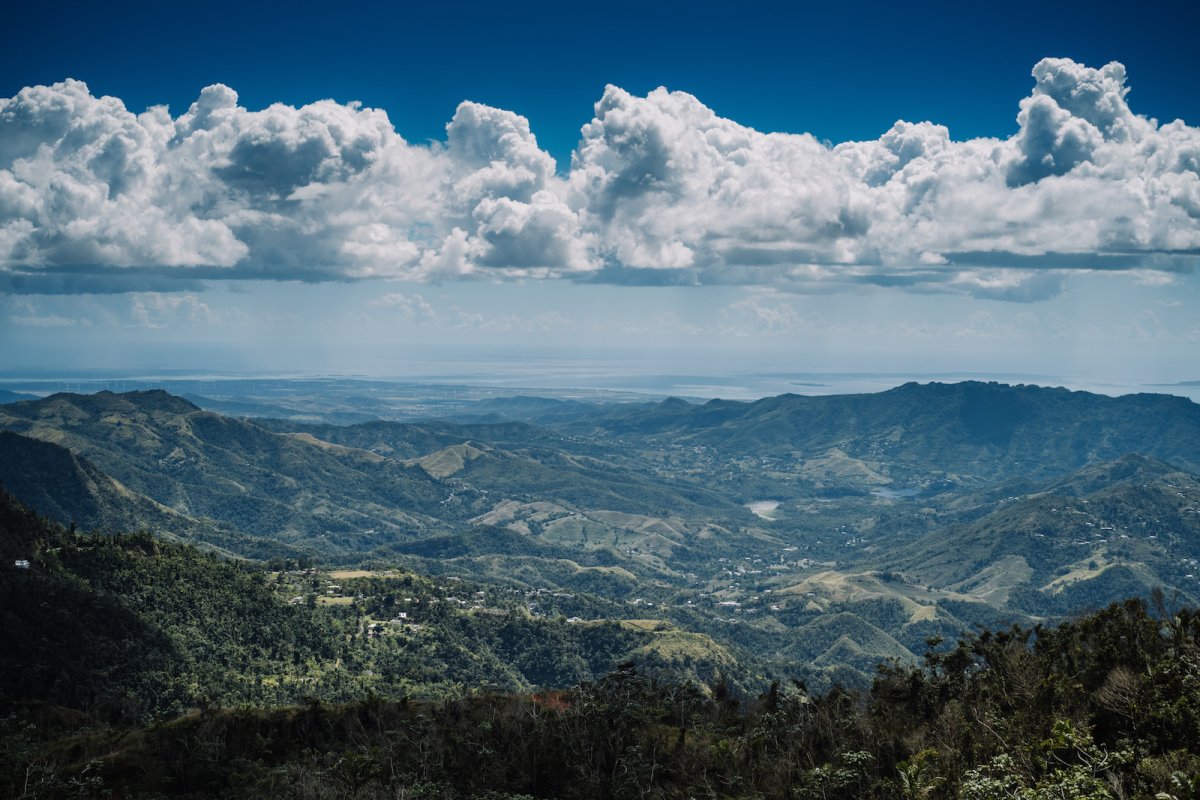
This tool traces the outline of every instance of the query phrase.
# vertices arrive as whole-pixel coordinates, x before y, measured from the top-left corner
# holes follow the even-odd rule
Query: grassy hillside
[[[1158,584],[1191,597],[1200,588],[1195,567],[1200,552],[1200,480],[1159,461],[1131,456],[1116,461],[1090,465],[1079,471],[1052,480],[1030,492],[991,501],[989,512],[967,524],[947,526],[881,557],[878,562],[936,586],[964,588],[1003,581],[1005,576],[1051,596],[1070,589],[1076,594],[1108,570],[1120,566],[1131,568],[1141,585],[1140,595]],[[1113,599],[1101,591],[1096,601],[1101,604]]]

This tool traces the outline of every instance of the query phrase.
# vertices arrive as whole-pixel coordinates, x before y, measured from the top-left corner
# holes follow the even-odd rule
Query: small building
[[[27,570],[31,568],[31,562],[26,559],[18,559],[14,561],[15,568],[20,569]]]

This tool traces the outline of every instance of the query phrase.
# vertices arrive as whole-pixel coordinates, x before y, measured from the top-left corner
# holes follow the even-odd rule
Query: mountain
[[[251,536],[258,536],[328,554],[357,552],[428,529],[441,529],[437,520],[428,514],[446,495],[424,471],[366,451],[323,443],[313,438],[274,433],[249,422],[202,410],[186,400],[158,391],[117,394],[102,392],[92,395],[56,394],[45,399],[0,406],[0,426],[17,433],[63,446],[86,458],[123,485],[185,516],[215,520]]]
[[[698,406],[673,399],[654,405],[606,406],[561,428],[577,435],[631,438],[646,445],[668,443],[686,448],[709,447],[725,459],[746,456],[780,458],[783,471],[803,478],[806,464],[838,452],[900,483],[924,486],[941,477],[976,486],[1014,477],[1047,477],[1081,467],[1091,461],[1115,459],[1129,452],[1156,457],[1193,471],[1200,470],[1200,406],[1179,396],[1145,394],[1111,397],[1062,389],[968,381],[955,384],[908,384],[876,394],[821,396],[780,395],[753,402],[713,400]]]
[[[1020,592],[1019,605],[1040,614],[1102,605],[1120,596],[1145,595],[1157,585],[1188,599],[1200,595],[1197,564],[1200,559],[1200,479],[1161,461],[1130,455],[1108,462],[1093,464],[1046,482],[1027,493],[990,502],[990,511],[967,523],[948,525],[880,556],[879,562],[922,583],[990,600],[1006,600],[1013,591]]]
[[[0,485],[28,507],[61,524],[76,526],[81,530],[110,534],[147,531],[166,539],[204,545],[228,554],[235,553],[258,558],[303,555],[278,543],[245,534],[210,520],[199,520],[180,513],[130,489],[102,471],[88,459],[58,445],[6,431],[0,431]]]
[[[35,395],[25,393],[13,392],[9,390],[0,389],[0,405],[5,404],[30,400],[35,400],[39,398]]]
[[[879,659],[914,659],[928,637],[951,638],[975,626],[1042,622],[1162,587],[1184,600],[1200,595],[1197,583],[1199,485],[1194,473],[1196,405],[1151,394],[1118,399],[1058,390],[970,383],[903,387],[876,395],[812,398],[787,395],[753,403],[668,401],[632,405],[507,401],[522,414],[555,416],[560,422],[484,421],[368,422],[343,426],[288,420],[230,419],[163,392],[55,396],[0,407],[0,453],[16,492],[52,517],[108,530],[124,522],[258,558],[315,555],[330,563],[377,571],[398,566],[445,581],[468,580],[530,594],[530,609],[552,607],[589,623],[640,619],[678,632],[655,650],[665,663],[686,659],[700,634],[714,645],[696,650],[783,678],[801,674],[815,686],[865,678]],[[367,586],[361,592],[371,603],[383,590]]]
[[[619,558],[639,562],[652,572],[672,572],[662,557],[687,546],[725,519],[743,523],[751,517],[743,507],[716,492],[689,484],[654,480],[590,455],[562,450],[563,436],[521,423],[485,425],[374,423],[345,426],[313,425],[277,420],[258,422],[222,416],[160,391],[56,396],[2,407],[0,426],[20,435],[68,448],[132,491],[183,516],[231,528],[245,535],[280,542],[289,553],[300,547],[332,559],[358,559],[377,549],[447,534],[470,524],[486,524],[501,508],[509,517],[501,523],[528,530],[542,503],[554,506],[553,519],[588,519],[586,529],[559,524],[554,535],[534,540],[552,547],[573,541],[587,548],[624,548]],[[667,529],[675,539],[667,547],[641,548],[637,545]],[[23,496],[48,509],[47,498],[25,487]],[[732,547],[740,535],[728,533],[726,547]]]

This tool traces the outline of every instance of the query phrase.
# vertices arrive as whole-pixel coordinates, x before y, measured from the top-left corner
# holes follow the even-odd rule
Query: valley
[[[365,656],[356,676],[387,682],[373,652],[429,624],[394,616],[399,571],[431,583],[424,599],[467,618],[578,626],[603,625],[654,633],[658,643],[611,653],[678,676],[708,680],[718,673],[747,690],[775,679],[802,679],[815,687],[867,682],[880,661],[915,662],[929,639],[953,640],[976,627],[1049,621],[1158,588],[1178,604],[1199,598],[1200,412],[1186,399],[1149,396],[1115,398],[1005,384],[906,385],[880,395],[784,396],[750,403],[481,398],[443,418],[329,424],[268,417],[229,417],[160,391],[55,396],[0,405],[0,480],[19,499],[64,524],[111,533],[140,530],[262,565],[281,602],[301,602],[346,615]],[[563,685],[605,669],[594,659],[586,670],[490,677],[487,683],[510,688]]]

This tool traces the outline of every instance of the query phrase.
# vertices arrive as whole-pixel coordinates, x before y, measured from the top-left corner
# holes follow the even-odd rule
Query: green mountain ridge
[[[426,511],[434,508],[446,495],[422,470],[384,460],[372,453],[324,447],[317,443],[269,431],[247,421],[223,417],[160,391],[116,395],[103,392],[96,395],[54,395],[41,401],[12,404],[0,411],[0,426],[24,435],[62,445],[87,458],[128,487],[184,515],[218,520],[245,533],[332,554],[356,552],[439,525]]]
[[[607,407],[561,427],[578,434],[643,437],[711,447],[727,454],[751,453],[806,458],[836,447],[857,458],[888,462],[899,477],[916,478],[931,470],[980,484],[1018,475],[1045,477],[1099,460],[1110,460],[1132,452],[1163,459],[1194,471],[1200,468],[1200,406],[1178,396],[1145,394],[1116,397],[1023,385],[1014,386],[969,381],[955,384],[908,384],[876,394],[817,396],[783,395],[750,402],[715,400],[699,405],[668,401],[653,406]]]
[[[214,549],[227,555],[240,554],[251,558],[298,557],[305,554],[282,544],[247,535],[214,521],[189,517],[131,490],[101,470],[89,460],[56,444],[0,430],[0,485],[25,505],[62,524],[69,524],[90,532],[113,534],[146,531],[169,540],[186,542]]]

